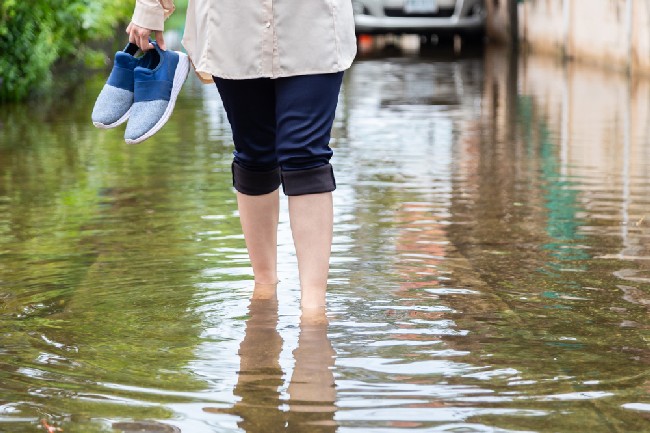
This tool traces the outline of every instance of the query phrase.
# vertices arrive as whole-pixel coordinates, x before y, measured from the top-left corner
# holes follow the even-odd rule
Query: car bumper
[[[379,17],[368,15],[355,15],[355,25],[357,33],[433,33],[446,32],[450,33],[459,32],[478,32],[483,30],[485,26],[485,20],[480,16],[475,16],[463,18],[452,17],[450,18],[426,18],[404,17]]]

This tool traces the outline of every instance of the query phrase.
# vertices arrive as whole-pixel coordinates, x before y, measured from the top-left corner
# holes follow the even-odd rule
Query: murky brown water
[[[230,183],[230,133],[215,89],[190,80],[183,91],[173,118],[156,138],[133,148],[121,142],[121,130],[106,132],[94,129],[88,116],[103,79],[100,75],[70,96],[70,102],[1,108],[0,123],[0,432],[42,432],[41,419],[68,432],[343,432],[650,432],[650,84],[575,65],[565,68],[538,57],[515,63],[498,53],[454,58],[386,50],[362,56],[347,74],[334,132],[339,190],[335,194],[336,231],[329,297],[330,325],[300,323],[296,267],[284,200],[281,219],[279,299],[249,301],[253,285]]]

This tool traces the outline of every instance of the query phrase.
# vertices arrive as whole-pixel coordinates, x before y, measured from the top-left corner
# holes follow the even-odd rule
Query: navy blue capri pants
[[[343,73],[294,76],[273,79],[264,78],[241,80],[231,80],[214,77],[231,126],[235,148],[232,169],[234,186],[237,191],[249,195],[260,195],[273,192],[282,184],[284,192],[288,196],[311,194],[333,191],[336,187],[332,166],[329,162],[333,153],[329,144]]]

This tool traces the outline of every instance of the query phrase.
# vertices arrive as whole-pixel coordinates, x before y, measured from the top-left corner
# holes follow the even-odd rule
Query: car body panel
[[[484,0],[437,0],[438,9],[436,13],[416,14],[405,12],[405,0],[352,0],[355,12],[355,24],[357,33],[368,33],[372,34],[383,33],[412,33],[427,34],[450,33],[481,33],[485,30],[486,12]]]

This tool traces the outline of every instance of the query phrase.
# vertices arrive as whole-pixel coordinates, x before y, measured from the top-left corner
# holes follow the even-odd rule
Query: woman
[[[330,159],[333,153],[328,144],[343,73],[351,64],[356,52],[353,16],[350,0],[189,0],[183,44],[199,76],[205,81],[216,82],[232,129],[235,147],[232,171],[242,226],[256,284],[275,284],[277,280],[277,234],[280,184],[288,197],[291,228],[298,259],[302,309],[324,308],[333,228],[332,192],[336,186]],[[165,19],[175,10],[172,0],[136,0],[135,12],[127,31],[130,41],[144,50],[153,48],[148,37],[153,31],[160,47],[165,49],[162,31]]]

